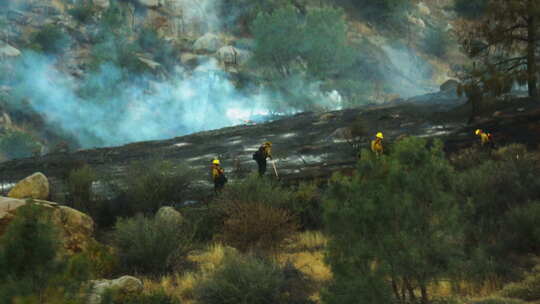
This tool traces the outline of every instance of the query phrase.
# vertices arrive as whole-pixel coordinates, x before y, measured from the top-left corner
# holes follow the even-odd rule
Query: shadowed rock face
[[[354,167],[358,148],[367,148],[371,138],[380,130],[384,133],[386,142],[391,142],[401,136],[410,135],[425,137],[441,137],[446,143],[446,149],[450,151],[470,145],[478,139],[472,134],[475,128],[481,127],[491,131],[501,143],[513,141],[531,143],[532,138],[540,138],[538,123],[540,112],[529,112],[516,115],[503,115],[495,120],[488,120],[473,126],[465,127],[466,115],[454,118],[435,106],[424,106],[403,103],[399,105],[373,107],[321,113],[306,113],[263,124],[238,126],[198,133],[166,140],[133,143],[119,147],[85,150],[72,153],[49,154],[38,159],[34,158],[15,160],[0,164],[0,180],[15,182],[38,170],[48,176],[51,184],[51,196],[54,200],[63,188],[62,177],[71,165],[87,163],[99,173],[105,173],[114,177],[122,176],[127,165],[132,161],[158,158],[185,164],[195,169],[194,180],[201,190],[212,188],[209,176],[210,163],[214,157],[219,157],[231,182],[256,171],[256,163],[252,159],[252,155],[263,141],[273,141],[273,152],[280,178],[289,184],[302,179],[324,178],[336,171],[347,171]],[[360,120],[363,131],[352,139],[350,126]],[[273,175],[272,167],[269,163],[267,175]],[[536,123],[536,129],[530,126]]]

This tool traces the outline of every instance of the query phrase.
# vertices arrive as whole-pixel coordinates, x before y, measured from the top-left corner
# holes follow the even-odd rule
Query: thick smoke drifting
[[[321,93],[318,82],[308,82],[300,75],[284,80],[289,90],[286,96],[271,88],[260,87],[242,91],[236,89],[227,72],[221,69],[214,59],[200,65],[193,71],[188,71],[179,66],[163,80],[142,75],[131,81],[122,81],[123,72],[119,67],[109,63],[102,64],[97,72],[87,73],[84,80],[72,76],[62,69],[57,57],[50,57],[25,50],[17,62],[15,71],[11,102],[13,107],[24,100],[49,123],[60,127],[77,138],[82,147],[114,146],[137,141],[164,139],[200,131],[220,128],[243,123],[257,115],[278,114],[289,114],[306,110],[329,110],[342,108],[344,102],[338,92]],[[402,98],[424,93],[429,89],[417,87],[419,83],[430,77],[428,64],[418,64],[412,59],[417,59],[408,49],[383,48],[395,69],[390,72],[389,81]],[[175,9],[182,11],[187,31],[197,36],[209,31],[218,32],[224,25],[230,24],[232,20],[219,20],[218,15],[219,1],[209,0],[193,1],[189,0],[174,0]],[[81,86],[91,84],[94,96],[88,97],[81,93]],[[122,83],[117,88],[114,83]]]
[[[89,100],[82,98],[76,94],[80,82],[69,75],[58,70],[52,59],[30,52],[25,52],[17,67],[17,77],[19,81],[13,94],[20,100],[27,100],[33,109],[44,116],[47,121],[57,124],[77,137],[83,147],[116,145],[137,141],[163,139],[203,130],[214,129],[241,123],[255,114],[267,114],[266,105],[267,101],[265,95],[245,96],[239,93],[212,61],[198,68],[190,77],[186,77],[181,69],[178,74],[167,81],[157,82],[142,78],[137,82],[121,88],[114,96],[101,100]],[[97,74],[90,76],[97,88],[106,86],[118,80],[121,74],[117,67],[105,63]]]

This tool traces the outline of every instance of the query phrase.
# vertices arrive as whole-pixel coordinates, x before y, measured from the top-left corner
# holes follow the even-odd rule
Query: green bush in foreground
[[[126,271],[159,274],[169,271],[176,265],[182,256],[186,254],[191,247],[193,233],[188,225],[179,219],[163,217],[146,217],[140,214],[132,218],[120,218],[115,225],[114,238],[121,264]]]
[[[449,278],[465,257],[459,242],[462,236],[463,221],[455,194],[454,171],[445,158],[442,148],[442,143],[437,141],[430,147],[424,139],[410,137],[397,142],[389,155],[378,159],[369,151],[363,151],[357,172],[352,178],[337,176],[333,178],[329,187],[328,197],[324,204],[325,212],[325,224],[329,237],[327,259],[334,275],[334,281],[323,295],[325,303],[357,303],[360,297],[363,303],[408,303],[418,301],[425,304],[430,302],[429,285],[441,278]]]
[[[150,161],[133,163],[128,167],[126,177],[122,182],[126,188],[125,194],[125,198],[129,203],[130,213],[133,214],[140,212],[147,214],[155,213],[160,207],[177,203],[182,203],[185,199],[185,194],[189,189],[192,184],[192,177],[193,171],[185,166],[178,166],[169,161],[150,160]]]
[[[131,295],[126,295],[118,293],[113,290],[108,290],[104,295],[100,304],[180,304],[180,302],[172,297],[167,295],[164,291],[155,291],[149,294]]]
[[[529,302],[534,301],[540,300],[540,270],[537,265],[536,271],[526,276],[524,280],[520,282],[512,283],[505,286],[500,292],[503,297],[517,299]]]
[[[496,297],[492,297],[490,298],[489,298],[477,300],[472,301],[471,304],[524,304],[525,302],[521,300],[517,299],[504,298]]]
[[[90,214],[94,214],[91,209],[93,208],[92,203],[92,198],[91,187],[93,182],[97,180],[97,176],[93,168],[86,164],[83,167],[72,170],[69,174],[67,182],[68,190],[71,196],[71,203],[74,208],[86,213]]]
[[[278,266],[266,261],[251,256],[229,255],[224,260],[222,265],[208,278],[200,282],[195,288],[194,292],[196,300],[202,304],[236,304],[240,303],[261,304],[280,303],[280,291],[285,280],[283,273]]]
[[[31,202],[17,209],[17,216],[8,226],[5,232],[0,239],[0,290],[0,303],[13,304],[12,299],[17,299],[24,303],[77,303],[80,299],[81,283],[89,279],[89,262],[83,255],[77,255],[67,258],[63,255],[57,232],[43,208]]]

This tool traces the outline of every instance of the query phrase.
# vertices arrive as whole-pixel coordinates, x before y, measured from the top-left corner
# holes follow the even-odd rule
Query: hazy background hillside
[[[211,129],[303,111],[337,109],[399,100],[440,90],[438,86],[453,75],[452,68],[464,61],[453,33],[453,23],[457,18],[451,1],[368,1],[328,0],[263,1],[231,0],[134,0],[128,1],[4,0],[0,9],[1,36],[0,59],[2,72],[0,76],[0,97],[2,104],[2,129],[12,140],[24,142],[27,147],[5,157],[28,156],[31,150],[45,152],[67,145],[58,143],[66,141],[70,148],[119,145],[135,141],[168,138],[202,130]]]

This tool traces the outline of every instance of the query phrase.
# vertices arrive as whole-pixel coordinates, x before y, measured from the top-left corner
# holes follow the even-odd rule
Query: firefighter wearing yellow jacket
[[[215,193],[217,193],[221,191],[227,181],[227,178],[225,177],[224,170],[220,165],[220,161],[218,159],[214,159],[212,163],[212,167],[211,169],[212,173],[212,177],[214,184],[214,189]]]
[[[371,141],[371,150],[378,156],[382,155],[384,151],[383,144],[382,139],[383,141],[384,136],[383,136],[382,132],[378,132],[376,135],[375,139]]]
[[[259,176],[262,176],[261,177],[265,174],[267,165],[267,160],[265,159],[269,158],[272,159],[272,143],[268,141],[263,144],[259,148],[253,155],[253,160],[257,161]]]

